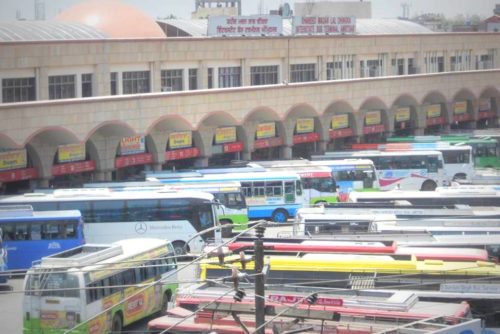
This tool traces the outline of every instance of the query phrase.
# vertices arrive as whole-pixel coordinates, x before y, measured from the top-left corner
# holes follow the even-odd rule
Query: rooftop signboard
[[[330,34],[334,35],[343,34],[354,34],[356,31],[356,19],[354,16],[348,17],[315,16],[314,16],[294,16],[292,23],[292,35],[323,35]]]
[[[275,15],[254,15],[250,16],[210,16],[208,19],[208,28],[207,35],[210,36],[277,36],[282,34],[283,30],[283,25],[281,16]]]

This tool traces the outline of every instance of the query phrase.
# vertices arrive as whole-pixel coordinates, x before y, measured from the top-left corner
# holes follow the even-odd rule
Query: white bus
[[[360,158],[372,160],[377,170],[379,183],[381,190],[401,189],[406,190],[415,190],[434,191],[438,186],[447,185],[446,176],[444,170],[443,156],[441,152],[437,151],[393,151],[389,152],[383,151],[342,151],[338,152],[328,152],[323,155],[317,155],[312,157],[313,160],[332,160]]]
[[[200,191],[213,194],[215,199],[220,205],[216,206],[218,219],[221,224],[233,224],[232,230],[237,231],[245,231],[248,227],[248,212],[244,195],[243,195],[240,182],[236,181],[226,182],[212,182],[192,184],[176,183],[165,185],[155,178],[152,178],[145,181],[131,182],[88,183],[83,185],[84,188],[108,188],[113,191],[157,191],[162,189],[181,190]],[[223,237],[229,237],[232,232],[230,228],[226,228],[222,230]]]
[[[85,222],[84,233],[86,241],[92,243],[108,243],[123,239],[142,237],[153,237],[171,240],[178,254],[183,253],[186,249],[194,253],[201,252],[208,238],[218,242],[222,239],[220,230],[212,231],[206,234],[196,235],[201,231],[218,225],[213,194],[203,192],[162,190],[156,191],[129,191],[113,192],[106,188],[84,189],[59,189],[49,193],[28,193],[23,195],[5,196],[0,197],[0,204],[30,204],[36,211],[57,210],[79,210]]]
[[[121,333],[123,327],[166,308],[177,290],[177,266],[173,247],[170,242],[160,239],[140,238],[119,241],[111,244],[88,244],[43,258],[27,272],[24,283],[23,314],[23,334],[54,333],[90,333],[94,334]]]
[[[297,173],[284,171],[280,172],[267,171],[263,168],[257,169],[251,167],[249,168],[229,168],[198,170],[194,172],[160,172],[148,173],[146,176],[147,179],[155,178],[165,184],[179,183],[190,184],[213,182],[217,182],[240,181],[243,193],[245,196],[248,208],[248,216],[250,220],[256,219],[269,218],[276,222],[286,222],[288,218],[295,216],[297,210],[303,206],[303,190],[300,177]]]
[[[448,142],[414,142],[412,143],[398,143],[366,144],[353,144],[351,149],[373,149],[387,151],[398,151],[419,150],[423,150],[427,151],[432,150],[440,151],[443,155],[444,167],[448,183],[454,180],[465,180],[470,181],[475,174],[473,152],[472,146],[466,145],[452,145]]]

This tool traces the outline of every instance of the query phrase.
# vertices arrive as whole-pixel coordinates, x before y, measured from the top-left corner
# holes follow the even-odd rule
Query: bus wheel
[[[288,215],[286,211],[282,209],[278,209],[273,212],[272,217],[271,217],[274,222],[283,223],[287,221],[288,219]]]
[[[232,228],[227,227],[225,228],[221,228],[221,236],[224,238],[230,238],[232,235]],[[232,222],[228,220],[221,220],[220,223],[222,225],[232,224]]]
[[[182,255],[186,254],[187,249],[185,247],[185,243],[182,241],[175,241],[171,243],[174,249],[175,254],[178,255]]]
[[[421,191],[433,191],[437,188],[437,184],[435,182],[427,180],[427,181],[424,182],[421,188]]]
[[[121,333],[122,331],[123,324],[121,315],[117,313],[118,314],[115,314],[113,318],[112,323],[111,333]]]

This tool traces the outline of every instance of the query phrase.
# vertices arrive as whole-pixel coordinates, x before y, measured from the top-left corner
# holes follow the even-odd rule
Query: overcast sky
[[[410,15],[412,16],[424,13],[443,13],[447,18],[452,18],[460,14],[467,16],[478,15],[485,17],[491,16],[495,3],[500,2],[499,0],[372,0],[372,13],[374,18],[394,18],[402,14],[401,3],[406,2],[411,4]],[[164,17],[172,14],[181,18],[189,18],[191,13],[194,9],[195,0],[122,0],[141,9],[153,17]],[[34,6],[35,0],[0,0],[0,20],[11,20],[16,19],[16,15],[18,11],[23,19],[34,19]],[[262,3],[262,7],[267,11],[271,9],[276,9],[286,1],[280,0],[242,0],[243,15],[258,13],[259,4]],[[51,19],[64,9],[77,3],[83,0],[44,0],[46,8],[46,18]],[[288,0],[289,3],[293,6],[294,0]]]

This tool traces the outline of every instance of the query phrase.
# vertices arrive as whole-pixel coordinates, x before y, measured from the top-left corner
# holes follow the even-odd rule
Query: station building
[[[116,0],[89,0],[65,10],[53,21],[0,22],[0,181],[7,193],[36,187],[77,186],[83,182],[131,179],[143,170],[175,169],[225,164],[234,159],[284,159],[343,148],[354,142],[375,142],[391,135],[419,135],[497,126],[500,100],[500,33],[435,33],[412,22],[396,20],[356,19],[354,34],[293,35],[291,20],[284,19],[281,34],[274,36],[207,36],[208,20],[155,20],[133,7]]]

